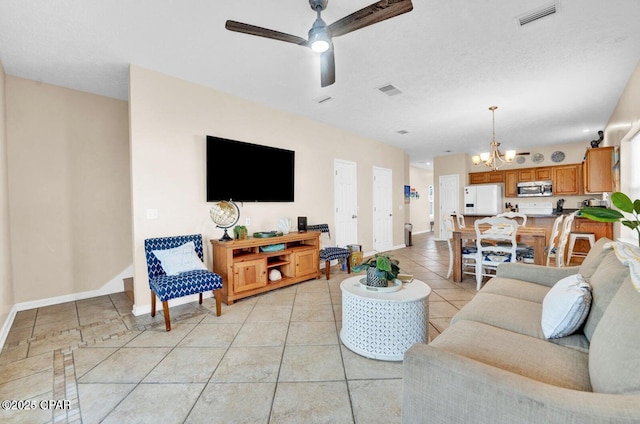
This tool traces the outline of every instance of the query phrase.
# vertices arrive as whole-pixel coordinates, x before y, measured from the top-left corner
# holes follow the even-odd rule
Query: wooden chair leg
[[[221,291],[220,289],[212,291],[215,298],[216,304],[216,315],[219,316],[221,315]]]
[[[168,301],[163,301],[162,304],[163,304],[163,308],[165,323],[167,332],[171,330],[171,326],[170,319]]]
[[[150,289],[151,295],[151,317],[155,317],[156,313],[156,296],[152,289],[151,291]]]
[[[203,300],[203,293],[199,293],[199,304],[202,304]]]
[[[326,279],[329,280],[330,278],[330,262],[328,259],[326,262],[325,260],[325,265]]]

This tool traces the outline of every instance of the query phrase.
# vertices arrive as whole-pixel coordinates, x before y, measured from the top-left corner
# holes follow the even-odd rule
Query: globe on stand
[[[228,201],[222,200],[210,208],[210,217],[216,226],[224,230],[224,233],[222,237],[219,241],[231,241],[232,239],[228,234],[227,230],[238,222],[240,215],[239,209],[233,201]]]

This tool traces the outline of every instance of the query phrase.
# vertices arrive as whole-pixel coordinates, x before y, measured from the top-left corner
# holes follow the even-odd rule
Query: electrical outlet
[[[250,226],[251,224],[251,220],[250,218],[246,218],[245,221],[245,226]]]

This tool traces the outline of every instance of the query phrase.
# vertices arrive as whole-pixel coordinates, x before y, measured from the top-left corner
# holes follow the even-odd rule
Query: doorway
[[[357,244],[358,237],[357,230],[357,163],[338,159],[334,159],[334,189],[335,225],[334,238],[336,246],[344,247],[349,244]]]
[[[392,241],[393,232],[392,187],[392,170],[387,168],[373,167],[373,247],[375,251],[384,251],[391,250],[393,246]]]
[[[443,225],[444,221],[443,217],[459,211],[460,188],[459,187],[459,175],[455,174],[453,175],[443,175],[439,177],[439,208],[438,225],[439,231],[437,237],[441,239],[441,235],[444,231]]]

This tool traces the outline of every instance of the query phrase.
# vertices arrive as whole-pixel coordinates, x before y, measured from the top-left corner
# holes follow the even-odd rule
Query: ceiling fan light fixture
[[[325,22],[319,17],[318,17],[314,23],[308,34],[309,35],[308,42],[309,45],[313,51],[320,53],[327,51],[331,45],[331,37],[329,31]]]

